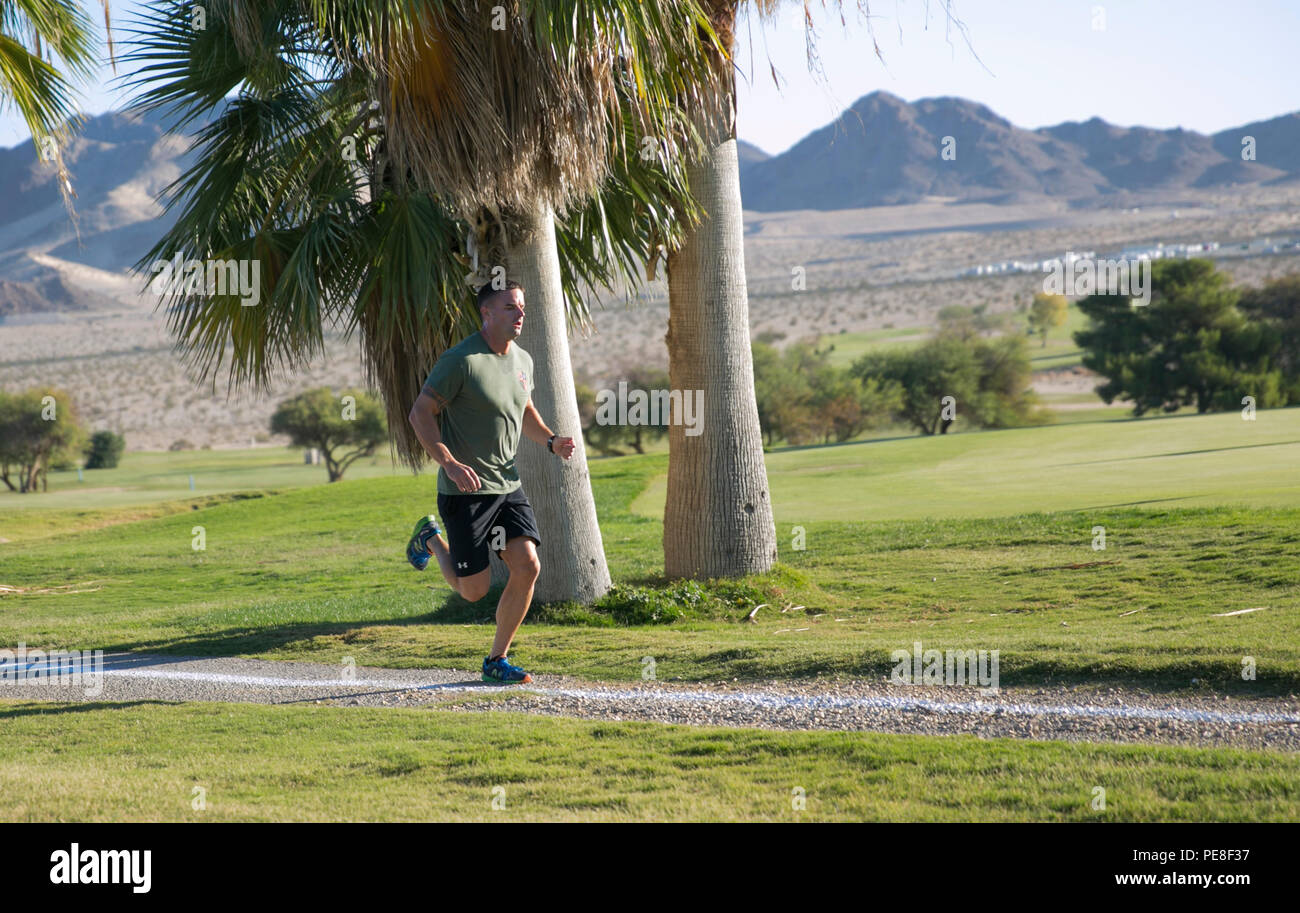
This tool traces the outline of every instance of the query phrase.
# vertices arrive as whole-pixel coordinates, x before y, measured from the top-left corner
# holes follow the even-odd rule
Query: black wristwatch
[[[554,453],[553,447],[553,443],[555,439],[558,435],[554,433],[548,440],[547,446],[549,451]]]

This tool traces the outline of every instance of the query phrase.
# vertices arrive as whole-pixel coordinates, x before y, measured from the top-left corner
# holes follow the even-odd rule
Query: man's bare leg
[[[436,560],[445,579],[456,592],[460,593],[459,578],[455,574],[448,546],[441,534],[437,534],[428,540],[426,550]]]
[[[461,577],[456,575],[448,546],[440,533],[428,540],[427,551],[438,563],[444,578],[454,591],[470,602],[476,602],[484,597],[490,588],[490,568],[473,575]]]
[[[496,633],[490,658],[507,655],[511,643],[531,603],[534,587],[540,571],[540,563],[537,556],[535,544],[530,538],[521,536],[508,540],[502,556],[510,571],[509,578],[500,600],[496,615]]]

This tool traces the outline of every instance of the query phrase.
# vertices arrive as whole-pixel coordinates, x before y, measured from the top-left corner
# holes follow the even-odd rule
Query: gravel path
[[[19,679],[11,666],[0,680],[0,698],[61,701],[214,701],[280,704],[305,703],[376,707],[429,707],[476,712],[504,710],[591,719],[642,720],[687,724],[798,730],[812,729],[1091,741],[1216,745],[1300,751],[1300,697],[1247,700],[1214,695],[1172,696],[1114,687],[1010,689],[984,696],[976,689],[894,685],[885,679],[845,683],[819,681],[682,685],[662,682],[600,683],[536,673],[532,685],[501,687],[480,682],[478,670],[400,670],[230,658],[188,658],[116,653],[105,657],[100,691],[89,681],[58,681],[45,666],[28,665]]]

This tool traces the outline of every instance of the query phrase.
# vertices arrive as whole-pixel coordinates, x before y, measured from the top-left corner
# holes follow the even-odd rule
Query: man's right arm
[[[422,445],[431,458],[442,467],[451,481],[463,492],[477,491],[482,485],[473,469],[458,462],[442,441],[437,416],[441,410],[437,400],[426,387],[420,394],[409,413],[408,419]]]

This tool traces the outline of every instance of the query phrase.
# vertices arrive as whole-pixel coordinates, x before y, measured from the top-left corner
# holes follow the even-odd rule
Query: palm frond
[[[609,142],[630,102],[638,117],[641,134],[662,136],[663,108],[696,103],[717,80],[699,48],[713,33],[696,0],[514,0],[502,3],[461,0],[424,3],[402,0],[310,0],[319,22],[343,48],[342,34],[356,40],[356,63],[378,74],[384,88],[379,97],[389,150],[399,178],[443,197],[462,218],[471,218],[483,205],[495,211],[524,210],[543,202],[561,215],[596,191],[608,170]],[[617,87],[627,79],[636,89],[622,100]]]
[[[479,327],[468,272],[467,242],[492,222],[510,229],[509,208],[492,192],[473,197],[474,225],[466,216],[467,200],[426,183],[393,149],[396,125],[383,104],[396,68],[392,59],[371,59],[367,45],[386,33],[372,18],[357,19],[354,1],[276,0],[267,4],[224,2],[210,6],[205,30],[174,26],[185,6],[172,0],[151,7],[129,32],[127,60],[137,65],[135,107],[163,109],[174,132],[195,125],[193,164],[164,192],[167,210],[177,216],[172,226],[135,265],[143,273],[160,260],[256,259],[260,267],[259,304],[246,308],[236,294],[209,294],[173,287],[163,301],[176,347],[201,379],[213,381],[224,371],[228,387],[261,387],[319,356],[331,328],[358,339],[368,381],[383,394],[396,456],[416,468],[427,459],[405,416],[440,352]],[[610,70],[611,109],[532,125],[535,144],[579,123],[603,126],[598,183],[556,220],[563,281],[572,325],[587,322],[594,290],[607,286],[632,293],[657,245],[674,241],[698,215],[685,180],[685,159],[695,143],[686,82],[632,75],[626,56],[587,62]],[[431,84],[449,78],[446,59],[415,55],[407,63]],[[391,3],[385,9],[411,22],[453,4]],[[512,75],[504,70],[490,75],[456,74],[456,92],[477,80],[504,87]],[[578,56],[583,45],[567,39],[547,52],[558,59]],[[512,97],[498,126],[536,103]],[[497,50],[483,56],[479,68],[509,64],[510,54]],[[532,83],[514,74],[511,94],[533,91]],[[426,93],[428,104],[452,104],[450,92]],[[345,140],[356,150],[352,161],[339,153]],[[583,100],[575,95],[564,102],[575,110]],[[376,99],[378,119],[367,124]]]
[[[87,82],[93,74],[95,44],[89,19],[75,2],[68,0],[5,0],[0,3],[0,112],[15,108],[24,121],[42,160],[54,164],[58,188],[75,228],[77,221],[71,175],[62,153],[81,120],[68,76]]]
[[[360,331],[363,359],[369,382],[378,389],[386,405],[390,437],[400,460],[416,469],[428,458],[406,417],[429,370],[444,350],[478,329],[478,316],[469,287],[462,280],[462,268],[454,255],[465,235],[465,224],[455,219],[439,200],[423,193],[405,197],[393,192],[379,199],[353,234],[350,263],[363,265],[351,320]],[[351,286],[345,277],[339,286]]]

